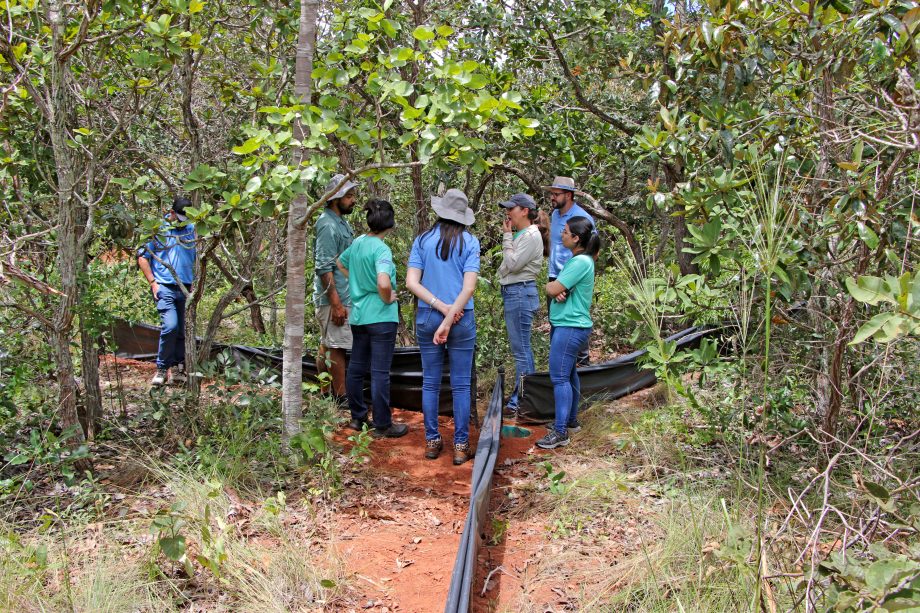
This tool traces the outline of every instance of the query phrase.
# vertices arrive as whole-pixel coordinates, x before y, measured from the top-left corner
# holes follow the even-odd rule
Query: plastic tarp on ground
[[[491,399],[481,426],[472,472],[470,505],[456,557],[445,609],[446,613],[468,612],[470,608],[472,585],[476,569],[475,564],[484,529],[488,524],[487,519],[493,474],[499,451],[502,422],[503,390],[503,374],[500,372],[492,393]]]
[[[612,400],[656,384],[656,378],[653,370],[640,368],[637,363],[638,359],[646,354],[646,350],[640,350],[604,363],[578,368],[582,398],[587,398]],[[524,376],[519,407],[519,417],[524,420],[538,422],[552,421],[555,414],[553,386],[547,371]],[[679,351],[697,347],[703,337],[720,336],[725,331],[719,327],[692,327],[679,332],[667,338],[668,341],[676,341]]]
[[[418,347],[396,347],[391,368],[391,405],[398,408],[421,411],[422,375],[421,357]],[[141,360],[152,360],[156,358],[159,339],[159,327],[119,320],[113,325],[114,353],[119,357]],[[244,359],[280,372],[282,367],[282,349],[233,345],[213,344],[211,358],[228,349],[237,361]],[[439,403],[439,413],[446,414],[452,413],[452,393],[449,381],[449,357],[445,355]],[[317,381],[316,356],[308,353],[302,358],[303,376],[304,381]],[[474,363],[471,385],[472,407],[476,407],[475,396],[477,385],[477,375]],[[365,383],[365,396],[370,400],[369,379]],[[474,409],[472,417],[475,422],[478,417]],[[346,360],[351,356],[346,352]]]

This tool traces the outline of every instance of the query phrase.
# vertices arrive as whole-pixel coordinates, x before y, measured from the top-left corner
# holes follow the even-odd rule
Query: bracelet
[[[438,300],[438,298],[434,296],[429,304],[432,308],[434,305]]]
[[[156,280],[154,278],[153,280],[149,280],[148,283],[150,285],[154,284],[155,282],[156,284]]]

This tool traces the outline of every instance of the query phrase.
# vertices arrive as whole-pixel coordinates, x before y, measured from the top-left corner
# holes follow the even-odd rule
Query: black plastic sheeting
[[[470,505],[456,557],[445,609],[445,613],[457,613],[470,611],[472,585],[476,570],[477,551],[484,536],[484,529],[487,525],[488,508],[493,474],[499,451],[502,422],[503,392],[503,373],[500,369],[480,431],[472,472]]]
[[[396,347],[391,368],[391,406],[398,408],[421,411],[422,383],[421,356],[418,347]],[[156,358],[159,339],[159,327],[119,320],[113,326],[114,354],[119,357],[141,360],[152,360]],[[209,358],[213,358],[221,352],[229,350],[237,362],[244,360],[275,370],[280,374],[283,362],[281,349],[236,345],[214,344]],[[439,398],[439,413],[452,414],[452,392],[449,379],[449,357],[445,354],[442,382]],[[317,381],[316,355],[307,353],[302,359],[303,381]],[[476,403],[477,375],[474,362],[471,385],[472,407],[471,419],[478,424],[478,416],[475,410]],[[370,402],[370,387],[368,378],[365,383],[365,396]],[[346,361],[351,355],[346,351]]]
[[[638,367],[637,360],[646,354],[646,350],[640,350],[604,363],[578,368],[582,398],[597,400],[612,400],[653,385],[657,381],[653,370]],[[552,421],[555,414],[553,387],[548,372],[539,372],[524,376],[519,406],[519,418],[525,421],[538,422]],[[724,327],[712,327],[692,327],[679,332],[667,338],[668,341],[676,341],[679,351],[698,347],[702,338],[717,337],[724,333]]]

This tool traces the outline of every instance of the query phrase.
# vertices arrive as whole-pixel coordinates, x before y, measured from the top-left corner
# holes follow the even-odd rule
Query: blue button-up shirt
[[[183,226],[177,227],[170,224],[164,224],[154,239],[138,250],[138,256],[147,259],[150,263],[152,273],[157,284],[175,285],[179,282],[188,285],[193,282],[194,265],[197,251],[196,246],[196,236],[194,224],[188,223]],[[177,282],[169,268],[174,269],[179,278]]]
[[[577,202],[573,202],[572,206],[567,213],[563,214],[557,209],[552,212],[550,230],[550,249],[548,267],[548,278],[557,278],[566,263],[572,256],[572,252],[563,246],[561,237],[563,229],[570,219],[577,217],[585,217],[590,219],[594,228],[594,221],[590,214],[581,207]]]

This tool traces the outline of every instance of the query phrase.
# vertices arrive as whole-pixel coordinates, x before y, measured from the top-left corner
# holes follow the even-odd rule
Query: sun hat
[[[517,206],[530,209],[536,209],[537,207],[536,203],[532,197],[527,194],[521,193],[516,193],[510,197],[507,201],[501,202],[498,205],[507,209],[511,209]]]
[[[431,204],[433,209],[439,217],[445,219],[457,222],[467,226],[472,225],[475,219],[473,211],[469,206],[467,197],[460,189],[450,189],[445,192],[443,197],[431,196]]]
[[[330,196],[328,200],[330,201],[344,197],[350,190],[355,188],[358,185],[350,180],[345,182],[339,190],[334,194]],[[324,193],[328,192],[336,187],[344,178],[344,174],[335,174],[329,181],[326,186]]]
[[[573,178],[562,176],[556,176],[553,181],[552,185],[545,188],[546,189],[557,189],[575,192],[577,192]]]

